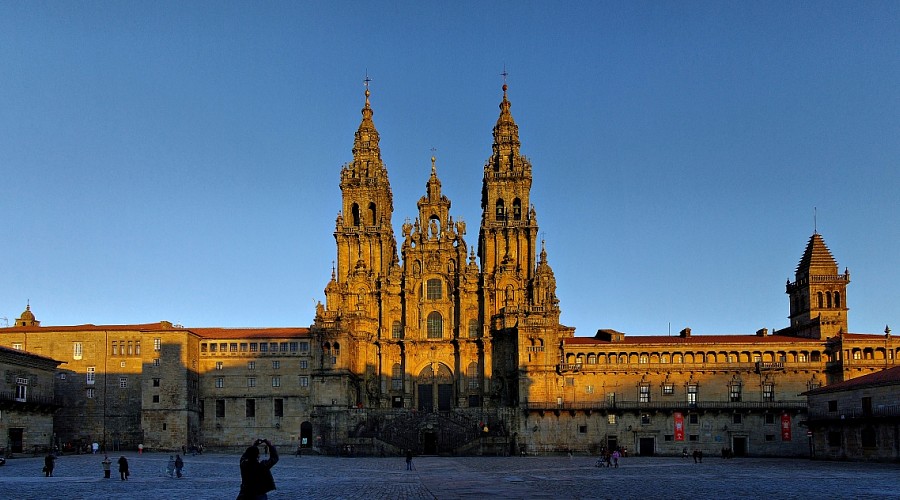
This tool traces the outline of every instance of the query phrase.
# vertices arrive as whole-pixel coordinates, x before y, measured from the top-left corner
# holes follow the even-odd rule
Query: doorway
[[[431,431],[426,431],[423,436],[423,455],[437,455],[437,437],[435,432]]]
[[[639,456],[653,456],[655,452],[655,438],[651,437],[640,437],[639,440]]]
[[[739,457],[747,457],[748,447],[747,437],[740,437],[736,436],[732,438],[732,447],[734,456]]]
[[[309,421],[305,421],[301,423],[300,441],[300,445],[305,448],[308,448],[312,446],[312,426]]]
[[[10,448],[9,452],[14,453],[23,453],[23,438],[24,428],[9,428],[8,432],[9,446]]]

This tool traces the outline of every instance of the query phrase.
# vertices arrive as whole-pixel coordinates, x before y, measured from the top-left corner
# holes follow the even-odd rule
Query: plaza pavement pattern
[[[746,458],[728,460],[707,456],[701,465],[689,459],[666,457],[628,457],[621,460],[619,469],[595,467],[596,458],[585,455],[569,457],[415,457],[415,470],[407,472],[404,458],[296,456],[285,454],[273,469],[277,490],[269,494],[269,499],[391,499],[406,500],[429,499],[586,499],[653,498],[680,499],[765,498],[769,499],[798,498],[835,499],[900,498],[900,464],[814,461],[803,459],[768,459]],[[240,483],[238,456],[212,453],[185,457],[184,479],[169,477],[164,470],[170,454],[126,452],[132,474],[127,482],[119,480],[116,461],[121,454],[112,454],[113,478],[104,480],[101,465],[102,455],[68,455],[58,458],[53,478],[42,476],[43,457],[12,458],[0,470],[0,498],[7,499],[235,499]]]

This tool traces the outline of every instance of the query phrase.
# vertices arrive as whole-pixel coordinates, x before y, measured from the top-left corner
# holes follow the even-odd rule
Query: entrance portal
[[[9,428],[8,433],[9,445],[11,453],[23,453],[23,436],[24,428]]]
[[[420,411],[431,412],[436,408],[440,411],[448,411],[452,409],[454,401],[454,393],[453,376],[450,368],[441,363],[432,363],[425,366],[418,375],[417,394],[418,399],[417,406]]]
[[[654,455],[655,451],[655,438],[651,437],[641,437],[639,440],[639,456],[650,456]]]
[[[424,433],[423,438],[423,454],[428,455],[437,455],[437,437],[434,431],[429,431]]]
[[[734,456],[739,457],[743,457],[747,456],[748,448],[747,437],[740,437],[736,436],[732,438],[733,448],[733,452]]]

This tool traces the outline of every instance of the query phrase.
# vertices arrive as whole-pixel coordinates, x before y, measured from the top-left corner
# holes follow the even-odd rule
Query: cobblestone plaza
[[[415,457],[415,470],[407,472],[403,457],[373,458],[346,458],[284,455],[273,470],[278,489],[268,495],[272,500],[292,498],[331,499],[385,499],[534,498],[538,499],[643,498],[900,498],[900,467],[896,464],[811,461],[800,459],[737,459],[705,458],[702,464],[695,464],[691,458],[624,457],[618,469],[594,467],[595,458],[586,455],[570,457]],[[12,459],[0,468],[0,497],[23,499],[105,499],[109,498],[224,499],[236,497],[240,482],[237,455],[211,454],[185,457],[185,478],[170,478],[165,471],[168,453],[126,453],[132,472],[128,482],[118,480],[114,462],[113,479],[102,479],[101,455],[79,455],[59,457],[53,478],[42,477],[42,457]]]

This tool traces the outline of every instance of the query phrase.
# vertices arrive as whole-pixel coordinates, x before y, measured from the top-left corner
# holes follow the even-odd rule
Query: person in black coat
[[[129,475],[129,467],[127,459],[122,455],[118,460],[119,469],[121,480],[126,481]]]
[[[248,447],[240,459],[241,485],[238,500],[267,500],[269,491],[276,489],[271,469],[278,461],[279,457],[276,448],[266,439],[257,439],[252,446]],[[269,459],[259,460],[259,444],[265,444],[268,450]]]
[[[55,464],[56,457],[52,453],[47,455],[44,459],[45,463],[44,467],[45,477],[52,477],[52,475]]]

